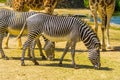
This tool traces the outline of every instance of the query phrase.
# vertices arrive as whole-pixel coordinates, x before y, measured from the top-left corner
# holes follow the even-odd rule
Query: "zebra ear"
[[[99,50],[100,48],[101,47],[96,47],[96,50]]]

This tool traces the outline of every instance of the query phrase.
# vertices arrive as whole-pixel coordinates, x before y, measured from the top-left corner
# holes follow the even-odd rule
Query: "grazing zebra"
[[[5,55],[3,50],[2,47],[2,42],[4,35],[4,33],[8,32],[9,33],[13,35],[16,35],[17,36],[21,30],[25,21],[27,20],[25,19],[32,15],[38,13],[36,12],[18,12],[7,9],[3,9],[5,8],[1,9],[0,10],[0,51],[2,58],[8,59],[6,55]],[[45,59],[45,56],[43,54],[40,41],[38,40],[40,39],[36,39],[36,42],[40,50],[40,54],[42,57],[42,59]],[[28,32],[27,33],[27,28],[26,26],[24,33],[26,36]],[[50,54],[50,51],[49,52]]]
[[[18,35],[18,39],[22,34],[23,30],[24,32],[24,28],[27,24],[28,34],[27,41],[24,43],[23,48],[21,60],[22,61],[21,64],[23,66],[25,65],[24,60],[25,53],[26,49],[35,38],[40,36],[43,35],[49,40],[54,42],[67,41],[67,43],[63,54],[60,60],[60,63],[58,64],[62,64],[63,59],[69,48],[70,46],[71,48],[72,62],[72,66],[73,64],[74,68],[77,68],[74,60],[75,52],[76,41],[77,42],[82,40],[88,49],[89,55],[90,62],[91,61],[95,68],[100,68],[100,44],[99,40],[97,36],[94,32],[87,24],[80,20],[76,18],[72,17],[66,17],[56,16],[40,13],[29,17],[26,21],[27,21],[23,27],[19,36]],[[37,62],[34,58],[33,60],[35,64]]]
[[[103,51],[106,50],[106,46],[108,49],[111,49],[109,36],[109,32],[110,22],[112,15],[114,11],[115,5],[115,1],[117,0],[89,0],[90,9],[92,13],[94,20],[95,28],[96,34],[98,32],[98,28],[97,15],[97,10],[100,16],[101,22],[103,23],[101,23],[102,37],[102,47],[101,47]],[[105,36],[106,36],[107,41],[106,39],[107,42],[107,46],[105,43]],[[105,35],[105,31],[106,31],[106,35]]]

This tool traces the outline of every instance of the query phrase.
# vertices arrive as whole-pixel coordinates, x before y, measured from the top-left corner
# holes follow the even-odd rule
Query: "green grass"
[[[31,60],[27,57],[25,57],[25,62],[26,66],[21,66],[21,61],[20,61],[22,50],[16,48],[16,44],[17,44],[16,38],[10,38],[10,42],[9,45],[10,49],[4,49],[6,55],[11,59],[6,61],[7,60],[0,59],[0,80],[120,80],[120,34],[120,29],[117,28],[119,27],[112,26],[110,29],[110,34],[111,46],[114,48],[103,53],[101,50],[101,69],[99,70],[95,70],[92,65],[88,59],[88,54],[86,50],[87,50],[83,43],[81,42],[77,43],[76,50],[75,60],[77,65],[80,68],[78,69],[73,69],[71,65],[71,55],[69,51],[67,55],[66,55],[63,62],[63,66],[58,66],[59,60],[63,52],[66,42],[60,42],[56,43],[55,58],[55,60],[53,61],[49,61],[41,60],[41,57],[39,57],[39,53],[38,49],[35,49],[35,55],[40,65],[37,66],[33,64]],[[98,32],[101,41],[101,31],[100,26]],[[26,38],[27,37],[23,37],[22,39],[23,43],[25,42]],[[42,45],[44,45],[44,42],[42,38],[41,41]],[[89,23],[89,24],[93,26],[93,23]],[[81,9],[80,13],[82,11]]]

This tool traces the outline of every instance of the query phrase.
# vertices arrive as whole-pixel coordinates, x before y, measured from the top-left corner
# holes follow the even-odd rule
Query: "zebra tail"
[[[21,38],[22,35],[26,26],[27,26],[27,22],[25,22],[21,30],[19,36],[18,34],[17,39]]]

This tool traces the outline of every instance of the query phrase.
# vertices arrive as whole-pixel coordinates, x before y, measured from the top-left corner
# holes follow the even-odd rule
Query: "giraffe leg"
[[[8,49],[8,43],[10,35],[10,33],[8,33],[6,38],[5,41],[4,46],[5,44],[4,48],[7,49]]]
[[[94,29],[97,35],[98,30],[98,26],[97,15],[97,10],[95,9],[93,13],[94,23]]]
[[[91,10],[94,21],[94,28],[93,28],[96,33],[98,32],[98,28],[97,15],[97,3],[95,3],[90,0],[89,0],[90,10]]]
[[[109,32],[110,22],[112,15],[114,11],[114,6],[115,8],[114,3],[115,4],[113,1],[114,5],[113,3],[112,5],[107,7],[106,9],[107,15],[107,23],[106,27],[107,29],[106,33],[107,35],[106,34],[107,38],[107,49],[111,49],[110,40]]]
[[[102,51],[106,51],[105,36],[105,32],[106,28],[107,17],[105,12],[104,11],[103,9],[102,14],[102,24],[101,28],[102,32]]]
[[[107,40],[107,49],[111,49],[110,41],[109,32],[109,25],[110,21],[109,19],[106,27]]]

